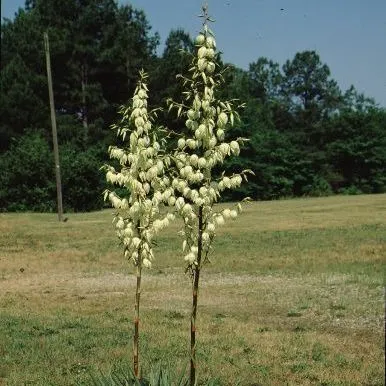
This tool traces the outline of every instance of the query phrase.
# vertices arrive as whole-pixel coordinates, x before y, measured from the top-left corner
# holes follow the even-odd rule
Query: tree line
[[[156,54],[161,39],[152,29],[144,12],[129,5],[119,5],[113,0],[26,0],[24,9],[20,9],[13,20],[4,20],[1,25],[0,164],[0,211],[28,210],[47,211],[55,210],[56,201],[49,108],[43,37],[45,31],[49,33],[61,162],[64,207],[69,211],[83,211],[103,208],[102,192],[105,186],[104,174],[98,168],[108,160],[107,146],[115,140],[111,125],[119,119],[119,107],[128,102],[134,91],[139,70],[143,69],[148,73],[152,96],[148,103],[152,106],[166,106],[167,99],[173,99],[181,93],[181,85],[175,75],[188,72],[195,45],[188,33],[180,29],[172,30],[167,37],[163,54]],[[313,196],[333,194],[381,193],[386,191],[386,109],[378,106],[374,100],[360,93],[352,86],[347,90],[341,90],[331,75],[329,68],[314,50],[297,53],[282,66],[265,57],[258,58],[244,70],[218,59],[225,82],[219,93],[224,100],[237,100],[244,105],[239,122],[230,132],[228,140],[244,137],[249,138],[239,157],[226,160],[225,169],[231,173],[250,168],[254,173],[247,185],[228,194],[224,199],[233,200],[246,196],[256,199],[272,199],[297,196]],[[180,133],[185,124],[167,114],[166,110],[157,112],[159,121],[173,133]]]

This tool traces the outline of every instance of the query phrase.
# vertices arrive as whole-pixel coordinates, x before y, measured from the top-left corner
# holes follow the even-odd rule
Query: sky
[[[207,0],[209,12],[215,20],[212,26],[216,39],[218,49],[223,52],[223,60],[247,70],[250,63],[257,61],[259,57],[264,56],[282,65],[285,61],[294,57],[297,52],[308,50],[314,50],[320,55],[321,61],[329,66],[332,78],[336,80],[343,91],[354,85],[358,91],[373,99],[382,106],[386,108],[386,0]],[[118,4],[131,4],[136,8],[144,10],[153,32],[159,32],[161,39],[160,54],[164,43],[171,29],[182,28],[194,38],[201,28],[201,19],[197,18],[204,0],[118,0]],[[1,0],[2,17],[12,18],[19,7],[24,7],[24,0]]]

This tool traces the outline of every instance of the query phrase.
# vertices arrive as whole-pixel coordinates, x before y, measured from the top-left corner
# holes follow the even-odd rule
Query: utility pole
[[[48,83],[49,99],[50,103],[51,119],[52,126],[53,144],[55,167],[57,194],[58,218],[60,222],[63,221],[63,214],[62,193],[61,180],[60,165],[58,145],[57,132],[56,119],[54,101],[51,69],[50,56],[49,41],[47,32],[44,32],[44,42],[46,58],[46,62]]]

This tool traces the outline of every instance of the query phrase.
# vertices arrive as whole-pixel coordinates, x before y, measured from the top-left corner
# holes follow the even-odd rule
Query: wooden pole
[[[58,217],[59,221],[63,221],[63,215],[62,192],[61,181],[60,164],[59,155],[57,134],[56,119],[54,101],[51,69],[50,56],[49,41],[47,31],[44,34],[44,41],[46,58],[46,62],[48,83],[49,98],[50,104],[51,118],[52,128],[53,142],[53,146],[55,166],[56,183],[57,191],[57,195]]]

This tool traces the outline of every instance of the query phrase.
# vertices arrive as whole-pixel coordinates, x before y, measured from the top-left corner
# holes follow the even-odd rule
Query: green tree
[[[0,150],[4,151],[9,147],[11,138],[18,137],[24,133],[26,128],[35,127],[45,127],[49,121],[49,112],[47,104],[47,87],[44,72],[44,53],[42,36],[38,18],[20,9],[13,22],[8,20],[1,24],[1,64],[0,85],[1,89],[0,100]]]
[[[343,105],[342,110],[347,110],[363,112],[368,112],[373,109],[377,107],[377,106],[373,98],[369,98],[362,93],[358,92],[352,84],[347,91],[343,94]]]
[[[158,39],[157,35],[151,36],[150,27],[143,12],[136,10],[130,6],[118,6],[114,0],[35,0],[26,2],[26,10],[20,10],[14,21],[8,21],[2,24],[2,71],[3,84],[2,93],[5,99],[12,95],[13,99],[1,104],[1,115],[5,118],[12,115],[16,117],[11,125],[3,118],[1,132],[11,138],[13,132],[23,133],[25,127],[24,112],[30,108],[37,117],[50,115],[38,107],[41,104],[47,104],[47,93],[43,41],[43,31],[48,30],[50,39],[51,57],[56,108],[58,113],[73,115],[82,123],[84,140],[97,142],[110,131],[106,129],[116,117],[117,106],[126,101],[135,87],[134,74],[143,66],[149,65],[154,59]],[[36,127],[48,128],[48,119],[28,120]],[[26,98],[22,93],[27,95],[36,95],[35,103],[22,104]],[[24,74],[13,77],[15,71],[22,72],[24,68]],[[22,83],[24,87],[18,86],[17,82]]]
[[[150,76],[150,81],[153,92],[150,98],[150,103],[157,106],[165,106],[168,98],[177,99],[183,90],[182,86],[177,77],[182,75],[186,76],[191,65],[191,60],[194,50],[194,44],[188,33],[181,29],[171,30],[165,42],[165,48],[161,57],[156,59],[153,63]],[[184,127],[184,122],[177,117],[173,117],[168,114],[166,110],[159,111],[159,117],[170,132],[181,132]],[[170,141],[168,141],[167,145],[169,149],[175,148],[176,142],[175,138],[172,136]]]
[[[104,97],[108,103],[104,113],[106,123],[116,121],[118,107],[127,101],[134,91],[137,82],[136,75],[142,68],[149,70],[156,59],[156,49],[159,43],[159,37],[157,33],[151,34],[151,28],[143,11],[135,9],[130,5],[126,5],[118,8],[113,22],[104,25],[100,44],[101,48],[100,56],[98,58],[98,66],[97,77],[102,87]]]
[[[293,60],[288,60],[283,67],[283,77],[282,95],[285,99],[288,111],[292,116],[292,121],[288,128],[291,140],[302,153],[301,159],[310,160],[312,164],[311,170],[313,175],[306,180],[314,180],[319,191],[320,180],[325,180],[330,168],[326,156],[326,143],[328,139],[325,128],[331,117],[338,112],[342,104],[342,97],[341,92],[335,80],[331,78],[330,68],[326,64],[322,63],[318,54],[314,51],[305,51],[296,54]],[[306,194],[310,194],[313,190],[313,183],[307,184],[302,191]]]
[[[181,90],[181,84],[177,80],[177,75],[187,75],[191,64],[191,57],[194,51],[194,44],[188,33],[181,29],[171,30],[166,40],[164,50],[161,58],[156,62],[156,66],[153,70],[152,82],[156,100],[153,101],[157,104],[165,102],[167,98],[173,98],[180,94]]]
[[[330,78],[331,73],[328,65],[322,63],[318,54],[314,51],[304,51],[296,54],[293,60],[288,60],[283,66],[284,79],[283,80],[283,93],[294,111],[300,113],[300,117],[304,119],[304,124],[312,124],[332,112],[340,106],[341,98],[341,93],[336,81]]]
[[[28,67],[18,53],[2,68],[0,80],[0,88],[2,91],[0,94],[0,151],[4,151],[8,149],[12,138],[17,138],[24,134],[25,130],[32,127],[38,127],[45,124],[48,125],[49,113],[48,106],[42,98],[42,88],[46,86],[44,77],[35,73]]]
[[[251,92],[253,96],[263,102],[274,101],[279,99],[283,82],[283,76],[280,70],[279,64],[272,61],[264,57],[260,57],[257,61],[250,64],[249,67],[248,75],[251,82]]]
[[[323,140],[323,122],[336,111],[341,105],[342,99],[341,92],[335,80],[331,79],[329,67],[321,62],[319,55],[314,51],[305,51],[296,54],[293,60],[288,60],[283,66],[283,71],[284,75],[282,88],[283,96],[286,100],[289,110],[294,116],[294,125],[291,129],[299,142],[310,154],[314,153],[318,151]]]
[[[329,139],[327,146],[327,151],[328,161],[331,166],[330,177],[331,183],[337,192],[353,191],[354,192],[377,193],[382,193],[386,191],[386,137],[385,133],[386,121],[386,109],[373,108],[367,111],[360,110],[346,110],[332,119],[327,127],[327,135]]]
[[[12,143],[10,149],[6,152],[0,155],[0,167],[2,171],[0,174],[0,211],[23,211],[27,210],[38,211],[52,211],[55,207],[56,190],[53,163],[53,156],[47,142],[39,132],[30,132]]]

